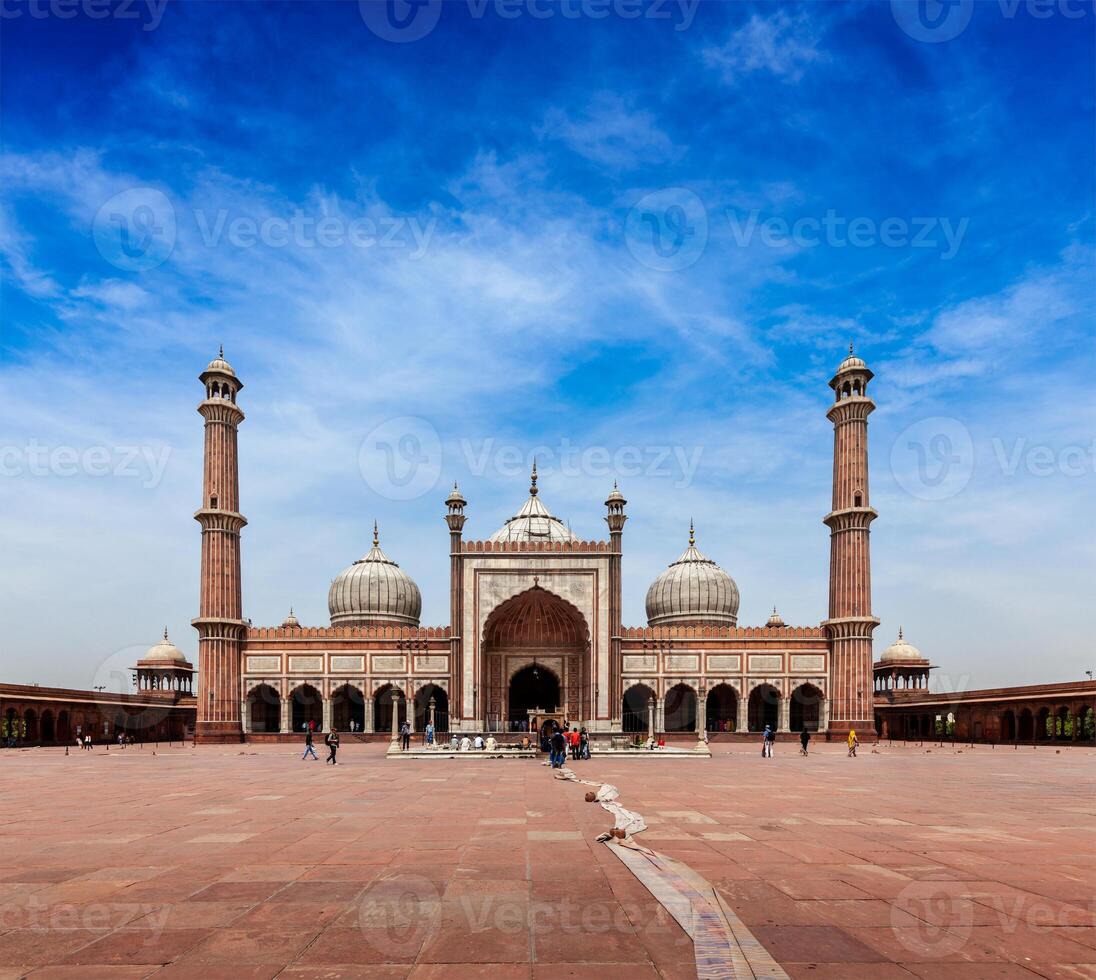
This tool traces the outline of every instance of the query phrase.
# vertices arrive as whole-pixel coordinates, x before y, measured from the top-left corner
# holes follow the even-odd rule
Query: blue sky
[[[166,622],[178,644],[194,655],[202,440],[197,375],[221,343],[244,382],[241,448],[245,611],[256,623],[279,622],[291,603],[304,623],[325,624],[328,581],[367,549],[375,517],[386,549],[423,587],[425,624],[446,621],[448,561],[442,502],[453,479],[469,499],[467,535],[486,538],[524,499],[530,457],[539,456],[543,499],[584,538],[603,535],[603,499],[615,477],[630,500],[625,542],[625,622],[641,624],[647,583],[683,549],[693,516],[700,546],[737,578],[744,624],[763,622],[774,602],[788,622],[815,624],[825,616],[831,435],[826,384],[851,339],[875,371],[871,463],[877,651],[899,628],[942,668],[945,688],[1079,678],[1096,664],[1087,640],[1096,557],[1090,527],[1094,501],[1093,46],[1096,18],[1090,5],[959,4],[966,25],[948,40],[901,4],[453,3],[421,8],[400,36],[381,5],[136,4],[62,16],[47,3],[4,5],[0,161],[0,466],[4,679],[85,686],[150,645]]]

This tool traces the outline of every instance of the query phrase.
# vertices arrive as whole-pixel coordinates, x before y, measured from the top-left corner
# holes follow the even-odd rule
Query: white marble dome
[[[373,545],[368,554],[340,573],[333,581],[329,590],[328,602],[332,626],[347,625],[388,625],[419,626],[422,602],[420,590],[411,577],[385,555],[379,545],[379,537],[375,524]]]
[[[694,531],[691,524],[689,545],[685,552],[651,584],[646,597],[646,610],[649,626],[683,624],[723,624],[736,625],[740,599],[738,587],[731,576],[696,548]]]
[[[531,477],[530,495],[516,514],[507,520],[504,525],[490,536],[490,542],[528,542],[532,541],[571,542],[579,540],[560,518],[553,516],[538,496],[536,465],[534,461]]]
[[[903,631],[900,627],[897,641],[884,650],[880,662],[903,662],[925,660],[920,650],[904,639]]]
[[[175,664],[191,666],[185,655],[169,640],[167,628],[165,627],[162,639],[148,650],[141,659],[142,664],[151,662],[164,665]]]

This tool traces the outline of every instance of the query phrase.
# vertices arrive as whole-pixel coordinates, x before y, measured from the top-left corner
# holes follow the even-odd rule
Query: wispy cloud
[[[538,131],[542,137],[561,141],[578,154],[602,166],[625,170],[673,161],[686,149],[676,145],[660,126],[656,117],[650,110],[636,107],[633,102],[615,93],[601,92],[579,112],[555,108],[549,111]]]
[[[798,82],[810,67],[826,60],[827,56],[821,45],[821,33],[815,20],[805,14],[792,14],[782,9],[768,15],[754,14],[741,26],[733,30],[725,42],[718,46],[710,46],[703,49],[702,56],[706,65],[716,71],[726,84],[735,84],[746,76],[760,72],[769,73],[786,82]]]

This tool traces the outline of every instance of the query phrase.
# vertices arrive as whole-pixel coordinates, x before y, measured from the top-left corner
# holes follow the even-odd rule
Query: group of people
[[[328,755],[324,762],[337,766],[337,753],[340,742],[338,731],[332,730],[324,736],[324,743],[328,749]],[[312,759],[319,761],[314,746],[314,734],[317,726],[313,720],[305,724],[305,750],[302,756],[302,761],[311,755]]]
[[[776,733],[772,726],[767,724],[762,734],[762,758],[772,758],[774,745],[776,738]],[[855,730],[850,730],[847,737],[848,757],[856,757],[859,743]],[[808,729],[804,728],[799,735],[801,745],[800,752],[801,756],[809,756],[809,743],[811,739],[811,735]]]
[[[572,761],[586,760],[590,759],[590,745],[588,732],[584,726],[580,729],[572,726],[569,731],[556,726],[548,740],[550,764],[552,768],[561,768],[567,760],[569,754]]]

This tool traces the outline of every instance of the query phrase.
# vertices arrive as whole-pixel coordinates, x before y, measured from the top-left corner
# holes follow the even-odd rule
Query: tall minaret
[[[223,357],[223,349],[199,377],[205,388],[205,398],[197,409],[205,420],[203,496],[202,507],[194,514],[202,529],[200,601],[199,617],[191,621],[199,634],[199,681],[196,740],[203,742],[237,742],[242,741],[240,673],[241,644],[247,627],[242,615],[240,534],[247,521],[239,511],[237,429],[244,416],[237,404],[237,394],[244,387]]]
[[[829,731],[842,736],[854,728],[863,739],[874,738],[872,632],[879,622],[871,613],[869,527],[878,514],[869,506],[867,432],[867,418],[876,406],[865,391],[873,374],[862,359],[854,355],[851,343],[849,353],[829,383],[837,398],[826,415],[834,425],[834,458],[832,509],[823,521],[831,530],[831,549],[829,591],[829,617],[825,623],[831,642]]]
[[[623,708],[622,647],[622,577],[621,572],[623,527],[627,519],[624,509],[627,503],[615,481],[614,486],[605,503],[607,510],[606,520],[610,533],[609,594],[609,622],[610,644],[608,670],[609,688],[607,693],[609,718],[615,722],[620,722]],[[600,707],[594,703],[592,716],[597,717]]]
[[[467,503],[454,481],[453,489],[446,501],[447,509],[446,521],[450,531],[451,576],[450,583],[450,666],[452,682],[449,710],[451,726],[464,720],[464,677],[462,640],[464,587],[463,580],[462,532],[466,521],[464,510]]]

